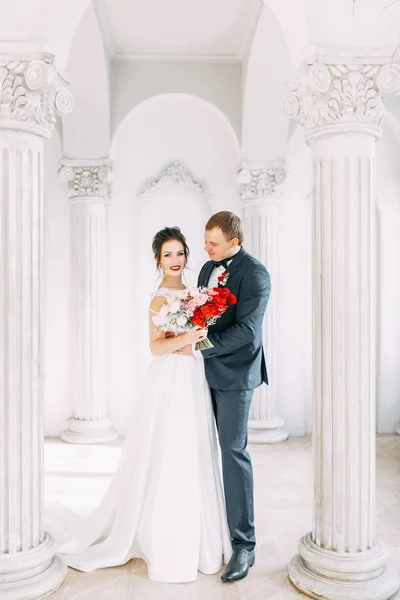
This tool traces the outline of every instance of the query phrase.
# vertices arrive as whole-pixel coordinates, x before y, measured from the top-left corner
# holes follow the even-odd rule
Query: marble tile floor
[[[146,563],[138,558],[118,568],[103,569],[93,573],[81,573],[70,569],[62,587],[50,596],[51,600],[292,600],[306,598],[292,587],[287,578],[287,563],[296,552],[298,539],[311,528],[312,476],[311,437],[293,438],[276,445],[254,445],[250,447],[255,473],[255,507],[258,546],[255,565],[246,579],[233,584],[222,584],[219,573],[213,576],[199,575],[197,581],[189,584],[160,584],[148,580]],[[122,439],[100,446],[76,446],[64,443],[57,439],[49,438],[45,440],[46,502],[57,500],[81,512],[90,512],[99,502],[107,487],[118,462],[122,445]],[[391,565],[400,572],[400,437],[395,435],[377,437],[377,534],[386,545],[389,552]]]

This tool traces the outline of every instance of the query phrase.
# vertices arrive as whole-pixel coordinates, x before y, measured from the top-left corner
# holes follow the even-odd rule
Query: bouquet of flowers
[[[175,335],[185,333],[195,326],[206,328],[214,324],[220,316],[228,310],[229,305],[236,304],[236,298],[226,287],[214,287],[208,288],[201,287],[183,290],[162,307],[159,313],[151,318],[160,331],[173,333]],[[214,347],[207,337],[206,339],[196,343],[196,350],[208,349]]]

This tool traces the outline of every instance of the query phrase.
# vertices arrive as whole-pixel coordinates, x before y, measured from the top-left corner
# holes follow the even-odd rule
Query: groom
[[[270,292],[270,276],[264,265],[247,253],[243,247],[243,232],[241,220],[231,212],[224,211],[211,216],[205,228],[205,249],[211,259],[202,267],[198,280],[198,286],[215,287],[222,281],[237,298],[237,304],[230,307],[209,330],[208,337],[214,347],[203,351],[207,381],[210,385],[222,456],[223,477],[228,521],[233,549],[233,554],[222,575],[222,580],[229,582],[245,578],[255,559],[255,543],[253,493],[253,476],[251,458],[247,451],[247,424],[253,390],[264,382],[268,383],[262,340],[262,324]],[[191,347],[187,347],[179,352],[191,354]]]

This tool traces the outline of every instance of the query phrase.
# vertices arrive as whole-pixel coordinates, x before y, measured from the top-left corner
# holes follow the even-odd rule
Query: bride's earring
[[[157,263],[156,268],[158,276],[157,280],[158,278],[159,280],[161,276],[162,277],[164,272],[161,265]]]
[[[187,285],[186,274],[186,272],[188,268],[188,262],[186,262],[183,269],[183,273],[182,274],[184,283]]]

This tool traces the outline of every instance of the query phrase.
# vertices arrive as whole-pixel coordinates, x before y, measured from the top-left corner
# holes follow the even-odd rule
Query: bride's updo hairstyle
[[[179,227],[175,226],[176,227],[167,227],[157,232],[153,239],[152,248],[157,265],[158,269],[160,264],[162,248],[163,244],[167,242],[172,240],[180,242],[183,246],[185,259],[185,267],[188,261],[189,255],[189,249],[185,237],[182,233]]]

